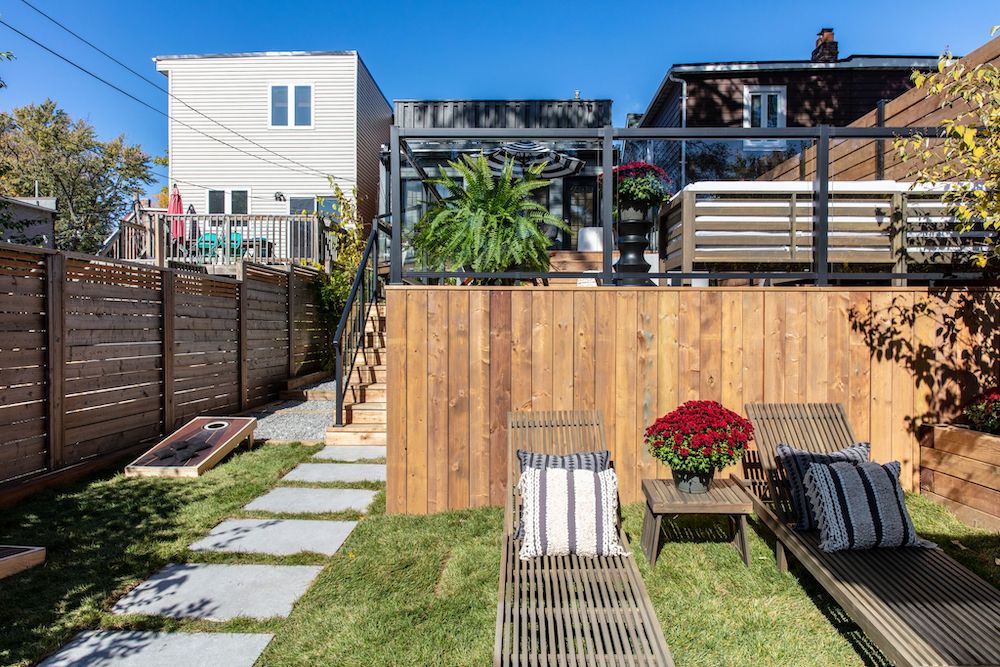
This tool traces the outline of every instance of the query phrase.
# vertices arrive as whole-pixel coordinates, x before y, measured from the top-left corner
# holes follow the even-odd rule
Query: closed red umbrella
[[[172,238],[175,240],[183,239],[185,232],[185,227],[184,220],[180,217],[184,212],[182,199],[179,190],[175,184],[169,198],[167,211],[168,215],[177,217],[171,217],[170,233]]]

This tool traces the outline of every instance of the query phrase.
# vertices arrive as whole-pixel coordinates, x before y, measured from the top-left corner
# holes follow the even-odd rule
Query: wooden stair
[[[326,433],[326,445],[386,445],[386,368],[385,363],[386,347],[385,304],[378,304],[369,315],[365,328],[364,348],[358,351],[344,398],[344,427],[330,426]],[[335,399],[335,393],[330,391],[330,400]]]

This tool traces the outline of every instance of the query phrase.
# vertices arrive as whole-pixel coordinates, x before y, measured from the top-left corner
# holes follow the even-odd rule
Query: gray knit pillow
[[[517,450],[516,454],[520,464],[520,473],[530,469],[546,469],[587,470],[593,472],[601,472],[610,468],[610,452],[606,450],[574,453],[562,455],[531,452],[524,450]],[[519,514],[515,537],[519,539],[523,537],[523,523]]]
[[[900,464],[896,462],[880,465],[876,463],[863,463],[856,465],[844,462],[829,464],[812,464],[804,477],[806,492],[819,524],[821,549],[828,552],[850,549],[865,549],[883,547],[934,547],[932,543],[920,539],[917,535],[905,504],[905,497],[899,482]]]
[[[866,443],[859,443],[831,453],[820,453],[803,450],[784,444],[776,445],[776,457],[784,471],[789,484],[792,504],[796,517],[796,529],[801,530],[815,530],[818,526],[811,507],[807,499],[803,479],[810,466],[815,463],[829,464],[841,461],[856,464],[870,461],[870,445]]]

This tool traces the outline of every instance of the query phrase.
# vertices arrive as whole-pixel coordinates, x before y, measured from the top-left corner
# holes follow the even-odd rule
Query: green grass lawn
[[[185,548],[227,516],[248,516],[240,507],[275,484],[281,475],[318,448],[276,444],[236,455],[198,480],[129,479],[109,475],[57,492],[37,496],[0,516],[0,543],[43,544],[50,548],[47,564],[0,582],[0,665],[27,665],[56,649],[81,629],[103,628],[266,631],[276,635],[259,663],[266,665],[490,665],[499,564],[501,510],[489,508],[418,517],[383,515],[383,495],[336,556],[302,555],[287,558],[194,553]],[[733,665],[878,665],[886,662],[811,580],[793,568],[791,575],[778,575],[770,547],[757,533],[752,534],[753,566],[747,571],[716,521],[692,519],[673,525],[654,572],[640,554],[636,556],[679,667]],[[108,610],[117,598],[164,564],[183,561],[317,563],[327,566],[287,620],[213,622],[113,616]],[[1000,541],[997,536],[967,528],[931,502],[915,496],[909,502],[919,531],[1000,587]],[[635,546],[641,525],[641,507],[627,506],[624,522]]]

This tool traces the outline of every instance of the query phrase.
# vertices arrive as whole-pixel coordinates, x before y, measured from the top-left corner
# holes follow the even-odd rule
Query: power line
[[[26,0],[21,0],[21,2],[48,20],[93,49],[158,90],[166,94],[194,112],[244,140],[278,157],[323,176],[327,176],[327,174],[279,153],[255,141],[195,108],[160,84],[139,72],[96,45]]]
[[[59,53],[1,19],[0,24],[6,27],[44,50],[77,69],[154,112],[167,118],[204,136],[250,157],[260,160],[277,167],[300,173],[305,173],[310,176],[315,175],[288,166],[276,163],[266,158],[249,152],[211,135],[189,124],[179,120],[167,113],[130,93]]]

